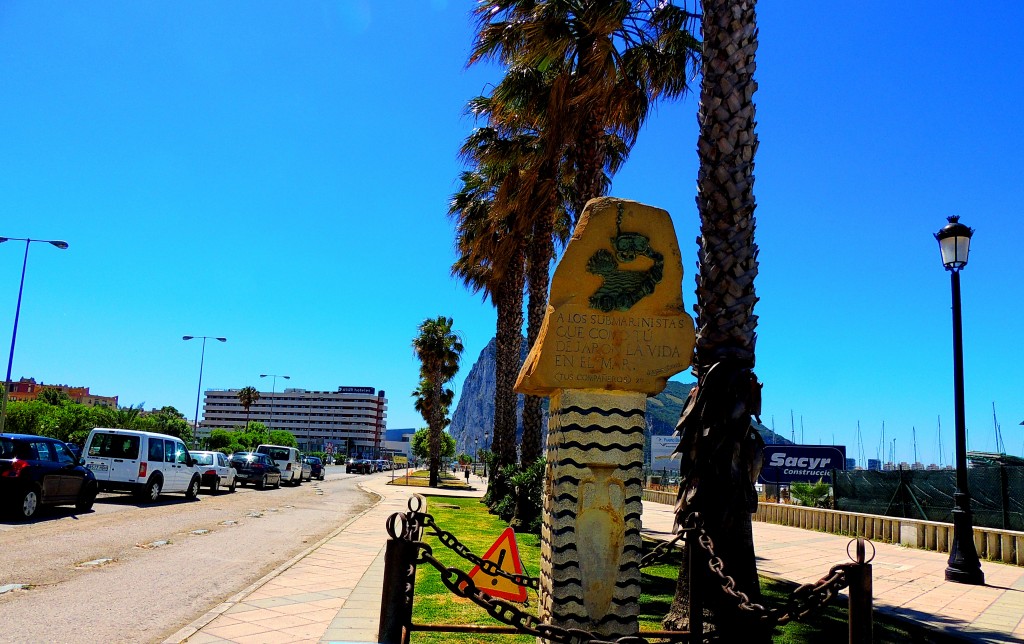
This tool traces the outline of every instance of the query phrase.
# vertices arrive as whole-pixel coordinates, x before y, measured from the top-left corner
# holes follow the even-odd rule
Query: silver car
[[[211,493],[217,493],[221,488],[225,488],[230,492],[234,492],[237,485],[236,477],[237,473],[223,453],[210,451],[191,451],[190,453],[202,477],[202,485],[209,488]]]

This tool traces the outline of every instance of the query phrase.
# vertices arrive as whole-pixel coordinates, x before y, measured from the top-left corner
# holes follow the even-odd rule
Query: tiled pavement
[[[169,638],[166,642],[198,644],[227,643],[295,643],[370,642],[376,640],[383,575],[384,521],[391,513],[405,510],[408,497],[418,489],[385,485],[390,477],[378,474],[367,478],[363,487],[382,496],[381,502],[341,528],[325,540]],[[896,614],[981,642],[1024,642],[1024,568],[983,561],[987,586],[967,586],[944,581],[946,555],[887,544],[876,544],[877,555],[873,562],[873,584],[876,610]],[[754,532],[759,572],[799,583],[814,582],[827,573],[831,565],[845,560],[849,538],[782,526],[755,522]],[[672,507],[644,502],[644,533],[663,538],[671,532]],[[479,496],[483,491],[482,481],[473,479],[476,490],[468,494]]]

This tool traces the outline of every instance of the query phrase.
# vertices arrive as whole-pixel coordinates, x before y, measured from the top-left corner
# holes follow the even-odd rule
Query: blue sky
[[[53,2],[6,0],[0,7],[0,236],[66,239],[68,251],[32,244],[12,376],[91,387],[126,404],[173,405],[193,416],[201,346],[181,335],[227,336],[228,343],[207,345],[203,387],[271,386],[259,373],[289,374],[295,387],[373,386],[388,391],[391,427],[421,426],[408,395],[418,382],[410,344],[420,320],[441,314],[453,316],[466,345],[464,374],[493,333],[494,309],[450,279],[452,228],[444,213],[461,166],[455,152],[473,125],[462,106],[498,79],[496,68],[464,69],[472,36],[469,0],[290,2]],[[919,460],[937,461],[937,417],[942,416],[944,462],[953,446],[950,290],[933,235],[952,213],[977,230],[963,281],[967,413],[971,449],[994,450],[992,406],[995,401],[1008,452],[1024,450],[1022,379],[1022,163],[1017,149],[1024,127],[1021,25],[1024,5],[1006,1],[972,12],[961,3],[877,1],[848,5],[814,2],[760,3],[758,70],[757,240],[760,246],[758,374],[765,384],[763,422],[788,435],[790,411],[808,443],[845,443],[856,457],[855,430],[860,420],[866,456],[875,457],[883,421],[900,460],[912,460],[911,429],[917,427]],[[657,107],[611,193],[664,208],[673,214],[684,258],[684,302],[692,306],[697,224],[695,205],[696,95]],[[0,255],[0,335],[12,325],[24,246],[8,241]]]

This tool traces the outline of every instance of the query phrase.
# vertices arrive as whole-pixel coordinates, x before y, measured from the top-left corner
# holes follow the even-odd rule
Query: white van
[[[126,491],[134,493],[146,501],[156,501],[162,492],[184,492],[187,498],[194,499],[198,496],[201,483],[201,475],[181,438],[162,434],[133,430],[106,428],[94,428],[90,433],[83,451],[85,466],[93,472],[101,491]]]
[[[281,471],[281,483],[289,483],[295,486],[301,485],[302,479],[302,467],[300,454],[297,448],[272,445],[259,445],[256,450],[257,453],[265,454],[274,461]]]

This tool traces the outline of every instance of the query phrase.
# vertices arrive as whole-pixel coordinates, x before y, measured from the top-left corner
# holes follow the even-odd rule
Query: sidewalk
[[[981,562],[987,585],[975,586],[946,582],[944,576],[948,554],[874,542],[877,553],[872,563],[874,607],[876,611],[909,619],[936,629],[978,642],[1024,642],[1024,568],[988,561]],[[761,574],[798,583],[813,583],[826,575],[832,565],[850,560],[846,553],[849,537],[754,521],[753,528],[758,569]],[[667,539],[670,535],[673,515],[672,506],[644,502],[644,535]]]
[[[474,475],[470,482],[471,490],[448,490],[420,487],[390,486],[390,473],[369,475],[360,486],[380,496],[380,503],[341,527],[330,536],[170,637],[164,643],[215,644],[227,643],[250,644],[312,644],[336,642],[376,642],[383,580],[383,554],[386,541],[385,519],[393,513],[407,511],[409,498],[415,493],[455,496],[483,496],[486,482]]]
[[[300,556],[292,560],[168,639],[168,643],[211,644],[217,643],[314,644],[376,641],[383,576],[383,551],[387,536],[383,525],[390,514],[406,510],[409,497],[417,492],[455,496],[483,496],[483,480],[473,476],[473,491],[451,491],[388,485],[389,475],[373,475],[361,485],[382,497],[382,501]],[[878,542],[872,571],[876,611],[897,615],[980,642],[1024,642],[1024,568],[983,561],[987,586],[967,586],[944,581],[947,555]],[[760,573],[799,583],[814,582],[826,574],[832,565],[846,560],[847,537],[755,522],[754,535]],[[665,539],[671,535],[672,506],[644,502],[644,535]]]

